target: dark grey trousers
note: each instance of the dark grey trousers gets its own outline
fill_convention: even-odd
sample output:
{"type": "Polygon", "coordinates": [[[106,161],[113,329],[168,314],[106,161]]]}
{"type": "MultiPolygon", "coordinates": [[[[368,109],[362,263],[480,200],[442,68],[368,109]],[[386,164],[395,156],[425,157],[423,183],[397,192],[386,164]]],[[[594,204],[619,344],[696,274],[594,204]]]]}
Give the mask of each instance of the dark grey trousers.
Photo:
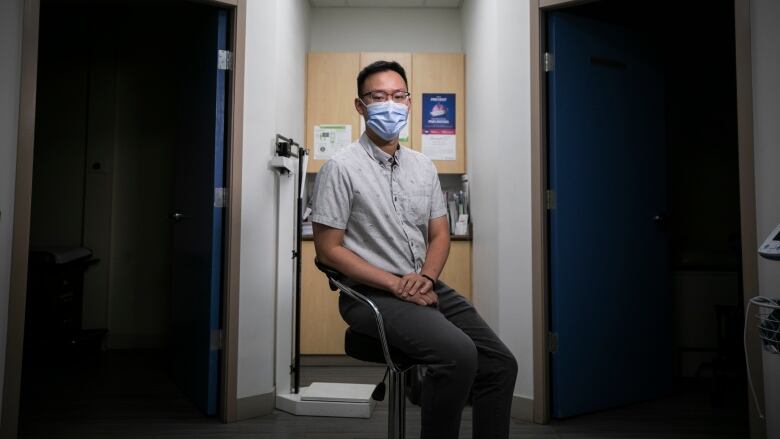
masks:
{"type": "MultiPolygon", "coordinates": [[[[389,343],[408,356],[428,366],[421,393],[422,419],[421,439],[444,438],[458,438],[462,410],[471,392],[473,411],[473,437],[479,439],[508,438],[512,398],[518,365],[512,354],[466,299],[442,282],[437,282],[434,289],[438,297],[438,305],[426,307],[401,300],[389,293],[364,286],[356,286],[356,290],[374,300],[382,313],[389,343]]],[[[339,303],[342,317],[353,330],[362,334],[377,337],[376,324],[372,313],[368,307],[342,294],[339,303]]]]}

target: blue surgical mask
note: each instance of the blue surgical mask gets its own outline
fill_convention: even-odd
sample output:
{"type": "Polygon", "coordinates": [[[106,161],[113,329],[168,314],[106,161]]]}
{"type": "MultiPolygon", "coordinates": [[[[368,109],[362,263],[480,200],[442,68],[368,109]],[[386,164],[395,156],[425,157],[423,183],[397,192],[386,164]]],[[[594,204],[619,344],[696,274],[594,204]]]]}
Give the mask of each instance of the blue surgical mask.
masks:
{"type": "Polygon", "coordinates": [[[396,137],[407,124],[408,110],[408,105],[397,103],[391,100],[383,102],[379,102],[366,105],[367,112],[366,117],[366,124],[381,138],[385,140],[390,140],[396,137]]]}

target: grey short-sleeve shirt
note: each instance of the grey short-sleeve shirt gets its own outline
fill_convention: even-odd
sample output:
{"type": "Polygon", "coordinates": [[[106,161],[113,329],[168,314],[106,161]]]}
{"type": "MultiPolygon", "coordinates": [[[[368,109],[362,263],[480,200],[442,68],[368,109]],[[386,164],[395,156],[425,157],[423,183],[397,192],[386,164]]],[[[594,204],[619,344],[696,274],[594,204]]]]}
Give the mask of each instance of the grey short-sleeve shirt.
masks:
{"type": "Polygon", "coordinates": [[[351,144],[324,164],[317,176],[312,199],[311,221],[328,226],[345,230],[343,245],[373,265],[392,273],[402,275],[421,270],[426,257],[429,220],[446,215],[446,207],[436,169],[431,160],[422,154],[402,146],[392,156],[379,149],[364,133],[358,141],[351,144]]]}

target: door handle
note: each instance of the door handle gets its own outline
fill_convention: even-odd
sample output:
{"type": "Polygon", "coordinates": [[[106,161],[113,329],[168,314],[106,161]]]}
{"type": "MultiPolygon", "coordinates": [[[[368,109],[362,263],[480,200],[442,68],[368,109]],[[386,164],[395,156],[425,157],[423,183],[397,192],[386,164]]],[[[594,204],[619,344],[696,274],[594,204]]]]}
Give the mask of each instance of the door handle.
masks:
{"type": "Polygon", "coordinates": [[[183,213],[179,211],[176,211],[169,215],[169,219],[176,223],[183,221],[181,220],[187,216],[183,214],[183,213]]]}
{"type": "Polygon", "coordinates": [[[661,214],[655,214],[652,219],[656,226],[659,232],[660,231],[666,231],[666,227],[667,223],[665,216],[661,214]]]}

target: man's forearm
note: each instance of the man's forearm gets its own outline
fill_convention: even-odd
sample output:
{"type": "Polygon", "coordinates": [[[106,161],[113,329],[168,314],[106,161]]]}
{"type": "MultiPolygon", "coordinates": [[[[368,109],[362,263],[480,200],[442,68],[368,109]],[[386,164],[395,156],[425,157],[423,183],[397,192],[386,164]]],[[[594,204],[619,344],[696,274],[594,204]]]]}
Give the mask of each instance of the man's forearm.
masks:
{"type": "Polygon", "coordinates": [[[440,236],[432,237],[428,244],[425,262],[421,270],[421,274],[424,274],[434,279],[438,280],[439,277],[447,260],[450,248],[450,240],[448,234],[440,234],[440,236]]]}
{"type": "Polygon", "coordinates": [[[322,259],[322,262],[339,271],[351,279],[363,284],[384,290],[392,292],[392,287],[398,282],[398,276],[383,270],[369,263],[359,256],[350,250],[342,246],[335,246],[325,251],[322,259]]]}

